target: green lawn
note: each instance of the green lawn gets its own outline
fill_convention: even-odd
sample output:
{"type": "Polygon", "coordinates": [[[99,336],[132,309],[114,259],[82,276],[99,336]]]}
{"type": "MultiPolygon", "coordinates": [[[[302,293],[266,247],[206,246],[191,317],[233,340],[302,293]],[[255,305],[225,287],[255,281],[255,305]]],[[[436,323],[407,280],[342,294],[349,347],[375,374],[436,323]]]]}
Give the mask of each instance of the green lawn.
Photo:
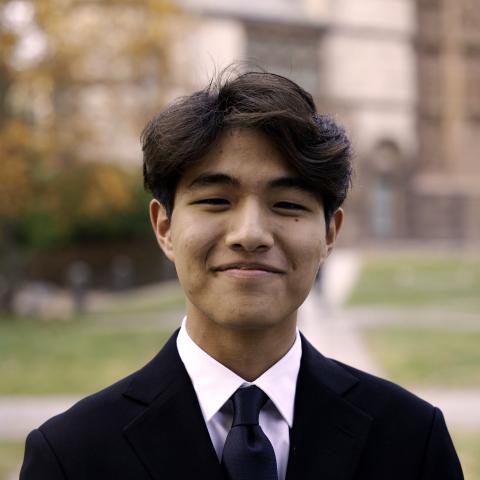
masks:
{"type": "Polygon", "coordinates": [[[471,257],[452,254],[448,255],[392,253],[388,256],[384,255],[367,257],[358,282],[349,300],[350,305],[415,306],[424,306],[480,312],[480,257],[471,257]]]}
{"type": "Polygon", "coordinates": [[[78,394],[92,392],[108,385],[141,367],[159,350],[180,320],[184,309],[184,295],[178,283],[174,282],[128,292],[123,292],[107,296],[103,302],[95,304],[87,315],[66,321],[10,318],[0,315],[0,395],[39,394],[78,394]]]}
{"type": "Polygon", "coordinates": [[[102,317],[114,316],[116,317],[125,315],[131,317],[132,314],[139,314],[152,313],[156,314],[161,313],[184,310],[185,306],[185,297],[183,291],[177,282],[169,282],[167,283],[153,286],[136,290],[113,294],[107,303],[102,306],[95,308],[93,314],[98,317],[100,314],[102,317]]]}
{"type": "Polygon", "coordinates": [[[465,480],[480,480],[480,432],[460,432],[452,431],[452,437],[460,459],[464,473],[465,480]]]}
{"type": "Polygon", "coordinates": [[[89,320],[65,322],[43,322],[31,320],[22,320],[8,321],[0,318],[0,395],[17,394],[30,394],[81,393],[92,392],[106,386],[139,368],[151,358],[165,342],[171,332],[155,329],[126,329],[105,326],[100,323],[89,320]]]}
{"type": "Polygon", "coordinates": [[[0,444],[0,480],[6,480],[13,477],[12,476],[22,461],[23,457],[24,449],[24,443],[7,442],[3,441],[0,444]]]}
{"type": "Polygon", "coordinates": [[[368,328],[364,333],[367,344],[377,361],[386,370],[388,377],[403,385],[461,387],[480,387],[480,331],[458,331],[447,329],[394,326],[368,328]]]}

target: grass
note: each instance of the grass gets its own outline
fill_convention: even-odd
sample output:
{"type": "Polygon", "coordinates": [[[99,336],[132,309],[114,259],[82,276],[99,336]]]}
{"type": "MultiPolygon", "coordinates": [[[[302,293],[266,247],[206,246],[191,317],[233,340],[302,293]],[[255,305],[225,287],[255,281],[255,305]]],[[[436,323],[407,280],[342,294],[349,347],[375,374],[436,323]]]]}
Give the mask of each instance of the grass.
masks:
{"type": "Polygon", "coordinates": [[[98,304],[93,305],[93,310],[86,315],[66,321],[10,318],[0,315],[0,395],[71,394],[81,394],[96,391],[135,371],[152,358],[165,342],[172,330],[180,321],[184,304],[183,293],[177,282],[111,295],[98,304]]]}
{"type": "Polygon", "coordinates": [[[459,432],[453,431],[452,436],[453,440],[463,468],[465,480],[480,480],[480,432],[459,432]]]}
{"type": "Polygon", "coordinates": [[[419,255],[396,253],[388,256],[367,257],[358,282],[349,300],[349,305],[388,306],[426,306],[476,312],[480,311],[480,257],[470,257],[458,255],[437,255],[431,254],[419,255]]]}
{"type": "Polygon", "coordinates": [[[164,283],[160,286],[145,287],[140,290],[115,294],[105,304],[94,310],[94,315],[99,316],[119,316],[137,314],[152,313],[156,314],[182,310],[185,308],[185,299],[183,291],[177,282],[164,283]]]}
{"type": "MultiPolygon", "coordinates": [[[[142,366],[155,355],[170,335],[174,323],[179,321],[184,305],[183,295],[177,284],[171,284],[159,288],[143,289],[139,292],[123,293],[111,297],[92,313],[69,321],[48,321],[36,319],[23,319],[0,316],[0,395],[84,394],[96,391],[131,373],[142,366]]],[[[12,478],[23,458],[24,442],[2,441],[0,445],[0,480],[12,478]]]]}
{"type": "Polygon", "coordinates": [[[24,443],[14,442],[6,442],[2,441],[0,444],[0,480],[6,480],[13,477],[13,475],[23,459],[24,447],[24,443]]]}
{"type": "Polygon", "coordinates": [[[93,321],[51,322],[46,323],[30,320],[4,321],[0,320],[0,395],[25,394],[87,393],[95,391],[117,380],[139,368],[151,358],[165,342],[171,332],[149,329],[136,331],[103,326],[93,321]]]}
{"type": "Polygon", "coordinates": [[[392,380],[404,385],[458,387],[480,387],[480,331],[458,331],[454,330],[397,326],[372,327],[364,332],[365,339],[373,354],[392,380]]]}

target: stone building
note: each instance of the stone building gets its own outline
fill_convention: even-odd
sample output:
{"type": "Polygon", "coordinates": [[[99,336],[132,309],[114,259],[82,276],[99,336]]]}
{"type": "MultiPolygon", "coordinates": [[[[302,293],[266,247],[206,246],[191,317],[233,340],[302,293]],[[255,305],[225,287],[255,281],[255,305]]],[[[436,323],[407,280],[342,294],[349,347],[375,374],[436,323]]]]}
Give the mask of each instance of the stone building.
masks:
{"type": "Polygon", "coordinates": [[[412,203],[409,208],[412,213],[412,235],[422,238],[440,238],[462,242],[480,240],[480,16],[480,3],[476,0],[418,0],[418,83],[419,87],[418,116],[419,143],[418,170],[412,185],[412,203]]]}
{"type": "Polygon", "coordinates": [[[348,128],[354,140],[357,157],[355,187],[347,207],[349,219],[342,237],[345,241],[402,238],[409,234],[407,205],[408,191],[417,152],[415,52],[415,5],[413,0],[264,0],[260,2],[233,0],[226,2],[218,0],[182,0],[181,5],[194,17],[172,56],[176,64],[174,70],[178,76],[178,84],[188,91],[203,84],[214,66],[221,67],[235,60],[243,59],[294,79],[313,94],[321,111],[335,114],[348,128]]]}
{"type": "MultiPolygon", "coordinates": [[[[313,94],[321,112],[334,114],[350,131],[356,149],[356,173],[353,190],[346,207],[348,221],[341,237],[343,242],[415,240],[479,241],[480,234],[480,164],[477,160],[480,142],[480,5],[476,0],[192,0],[176,0],[184,14],[175,16],[169,24],[168,66],[163,76],[155,55],[129,70],[111,61],[116,49],[110,49],[111,42],[93,49],[87,71],[96,72],[90,64],[108,66],[107,75],[114,83],[91,79],[77,96],[87,125],[103,135],[87,144],[83,152],[86,158],[104,158],[138,167],[140,159],[138,134],[144,121],[167,100],[201,87],[217,71],[231,63],[244,60],[293,79],[313,94]]],[[[140,12],[131,6],[122,14],[122,32],[141,33],[146,23],[140,12]]],[[[84,5],[74,17],[76,28],[98,17],[101,32],[107,30],[108,15],[93,15],[91,6],[84,5]]]]}

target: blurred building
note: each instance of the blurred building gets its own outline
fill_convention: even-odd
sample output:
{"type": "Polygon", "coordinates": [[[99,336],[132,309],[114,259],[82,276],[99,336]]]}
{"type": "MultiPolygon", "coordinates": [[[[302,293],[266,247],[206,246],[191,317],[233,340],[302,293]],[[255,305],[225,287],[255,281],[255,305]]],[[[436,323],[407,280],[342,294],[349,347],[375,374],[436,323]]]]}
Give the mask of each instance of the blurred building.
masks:
{"type": "Polygon", "coordinates": [[[343,240],[395,239],[406,238],[411,234],[407,209],[411,180],[415,171],[417,154],[415,40],[416,13],[414,0],[267,0],[259,1],[182,0],[183,7],[197,18],[177,45],[175,70],[178,75],[178,84],[185,84],[182,79],[189,79],[188,90],[204,84],[214,65],[226,65],[233,60],[244,59],[269,70],[292,78],[313,94],[320,111],[335,114],[348,128],[354,140],[357,157],[355,187],[347,206],[349,218],[342,236],[343,240]]]}
{"type": "Polygon", "coordinates": [[[409,211],[412,215],[412,234],[420,238],[442,238],[462,240],[480,240],[480,164],[479,160],[480,146],[480,2],[476,0],[418,0],[418,82],[419,88],[418,117],[419,139],[418,172],[412,185],[412,200],[409,211]]]}
{"type": "MultiPolygon", "coordinates": [[[[157,16],[168,40],[160,50],[153,48],[158,38],[150,33],[149,42],[135,40],[147,37],[144,31],[155,32],[154,23],[148,12],[130,4],[79,3],[73,15],[65,21],[74,34],[91,39],[92,46],[74,68],[78,87],[74,94],[56,96],[62,107],[80,112],[81,124],[88,130],[81,153],[85,159],[103,159],[139,167],[141,154],[138,139],[142,124],[168,100],[203,86],[212,74],[233,62],[242,60],[293,79],[313,94],[321,112],[334,114],[350,131],[356,149],[356,173],[353,192],[346,206],[348,217],[341,241],[449,240],[458,241],[480,241],[480,163],[476,158],[480,144],[480,5],[476,0],[207,0],[176,0],[184,15],[175,15],[170,22],[161,12],[157,16]],[[117,9],[115,21],[119,28],[108,29],[111,16],[106,10],[117,9]]],[[[62,130],[64,135],[76,131],[69,127],[62,130]]]]}
{"type": "Polygon", "coordinates": [[[265,0],[261,2],[240,0],[181,0],[181,5],[197,18],[180,40],[174,55],[179,84],[188,90],[202,85],[215,66],[223,66],[234,60],[243,59],[292,78],[313,94],[321,111],[335,114],[348,128],[354,140],[357,153],[355,187],[347,206],[349,219],[342,237],[348,241],[441,240],[458,242],[480,240],[480,163],[477,159],[480,143],[480,2],[472,0],[265,0]]]}

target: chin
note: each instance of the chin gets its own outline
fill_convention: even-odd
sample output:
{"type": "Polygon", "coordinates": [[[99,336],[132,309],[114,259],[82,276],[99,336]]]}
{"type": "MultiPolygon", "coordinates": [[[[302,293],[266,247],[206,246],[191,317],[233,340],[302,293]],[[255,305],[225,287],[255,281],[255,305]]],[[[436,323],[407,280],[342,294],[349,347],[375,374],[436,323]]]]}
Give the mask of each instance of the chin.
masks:
{"type": "Polygon", "coordinates": [[[264,312],[258,310],[252,311],[248,309],[242,309],[242,312],[236,311],[224,312],[221,317],[222,319],[218,323],[227,328],[246,331],[251,330],[267,330],[276,327],[291,318],[291,314],[283,313],[278,313],[278,315],[272,315],[272,311],[264,312]]]}
{"type": "Polygon", "coordinates": [[[262,319],[246,319],[244,318],[237,321],[230,321],[223,323],[223,326],[232,330],[248,332],[246,331],[258,331],[267,330],[277,325],[277,323],[271,321],[267,321],[262,319]]]}

